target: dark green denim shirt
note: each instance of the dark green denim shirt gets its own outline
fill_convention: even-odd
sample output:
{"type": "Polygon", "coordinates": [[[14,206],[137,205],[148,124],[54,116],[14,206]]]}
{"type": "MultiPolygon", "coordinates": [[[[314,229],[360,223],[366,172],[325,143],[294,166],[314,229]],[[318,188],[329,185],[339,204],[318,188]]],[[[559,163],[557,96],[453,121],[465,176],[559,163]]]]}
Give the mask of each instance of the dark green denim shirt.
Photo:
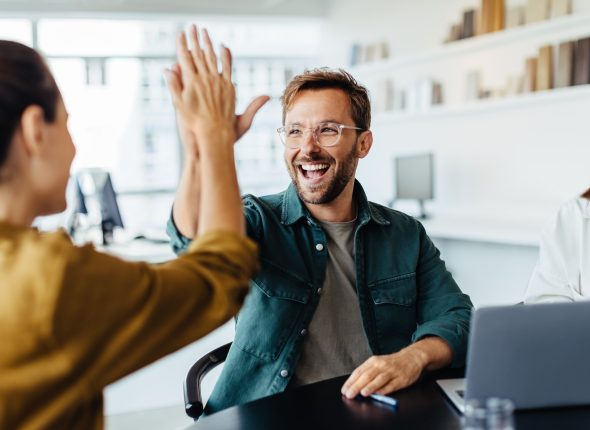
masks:
{"type": "MultiPolygon", "coordinates": [[[[251,283],[251,289],[237,320],[235,338],[223,370],[206,407],[206,414],[284,391],[295,370],[305,332],[317,307],[323,285],[328,255],[327,241],[325,233],[300,200],[292,184],[285,192],[260,198],[248,195],[243,198],[248,235],[260,245],[261,270],[251,283]]],[[[412,217],[368,201],[360,184],[356,181],[354,190],[358,211],[354,239],[354,252],[356,268],[356,286],[364,328],[372,354],[391,354],[427,336],[438,336],[449,344],[453,352],[453,367],[464,366],[472,305],[468,296],[462,293],[441,259],[438,251],[426,234],[422,225],[412,217]]],[[[186,249],[191,240],[183,237],[170,219],[168,229],[174,250],[179,253],[186,249]]]]}

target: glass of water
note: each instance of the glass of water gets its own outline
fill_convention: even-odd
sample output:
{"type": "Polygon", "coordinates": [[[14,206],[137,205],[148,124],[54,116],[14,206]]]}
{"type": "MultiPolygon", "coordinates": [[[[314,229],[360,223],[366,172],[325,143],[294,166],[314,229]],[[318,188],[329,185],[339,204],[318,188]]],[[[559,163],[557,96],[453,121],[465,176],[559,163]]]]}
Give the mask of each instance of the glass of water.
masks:
{"type": "Polygon", "coordinates": [[[464,413],[462,419],[462,430],[486,430],[486,410],[485,406],[481,404],[478,400],[470,400],[465,403],[464,413]]]}
{"type": "Polygon", "coordinates": [[[514,405],[511,400],[503,398],[489,398],[486,402],[486,420],[487,430],[515,430],[514,419],[514,405]]]}

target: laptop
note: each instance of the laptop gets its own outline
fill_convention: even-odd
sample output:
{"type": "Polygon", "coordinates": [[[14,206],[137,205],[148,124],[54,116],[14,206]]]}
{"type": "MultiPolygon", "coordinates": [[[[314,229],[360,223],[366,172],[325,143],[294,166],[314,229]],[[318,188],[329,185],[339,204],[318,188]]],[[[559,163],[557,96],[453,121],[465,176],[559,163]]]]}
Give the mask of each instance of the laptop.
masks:
{"type": "Polygon", "coordinates": [[[463,413],[465,401],[473,399],[485,400],[490,397],[510,398],[518,409],[528,409],[550,407],[585,405],[590,404],[590,302],[577,302],[487,307],[478,309],[473,314],[467,358],[466,378],[462,379],[437,380],[438,384],[455,406],[463,413]]]}

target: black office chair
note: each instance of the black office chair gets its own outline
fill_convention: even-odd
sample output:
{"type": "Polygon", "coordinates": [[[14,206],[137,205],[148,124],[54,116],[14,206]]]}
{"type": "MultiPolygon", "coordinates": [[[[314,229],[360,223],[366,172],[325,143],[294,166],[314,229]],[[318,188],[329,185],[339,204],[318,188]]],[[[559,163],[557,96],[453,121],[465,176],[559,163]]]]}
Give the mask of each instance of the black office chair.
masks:
{"type": "Polygon", "coordinates": [[[198,360],[189,370],[184,385],[184,391],[185,411],[188,416],[196,420],[202,415],[204,408],[201,392],[201,382],[208,373],[217,366],[225,361],[232,343],[230,342],[210,352],[198,360]]]}

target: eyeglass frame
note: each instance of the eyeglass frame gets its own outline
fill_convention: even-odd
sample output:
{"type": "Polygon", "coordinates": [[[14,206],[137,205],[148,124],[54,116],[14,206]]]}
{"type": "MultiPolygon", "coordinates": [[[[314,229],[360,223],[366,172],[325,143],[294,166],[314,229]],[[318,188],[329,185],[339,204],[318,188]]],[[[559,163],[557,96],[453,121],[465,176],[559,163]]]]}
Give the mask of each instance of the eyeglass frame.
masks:
{"type": "MultiPolygon", "coordinates": [[[[321,147],[331,147],[336,146],[339,142],[342,135],[343,129],[350,129],[364,131],[368,131],[360,127],[346,125],[331,121],[325,121],[319,123],[313,127],[301,127],[301,130],[306,131],[311,131],[314,138],[316,144],[321,147]],[[317,131],[322,124],[332,124],[337,126],[338,130],[338,136],[334,143],[329,145],[322,145],[319,141],[319,137],[317,131]]],[[[283,139],[282,135],[286,130],[286,126],[283,126],[276,129],[276,130],[279,135],[280,139],[284,146],[294,150],[302,145],[293,146],[289,146],[286,141],[287,137],[283,139]]],[[[302,136],[304,139],[305,135],[302,136]]]]}

